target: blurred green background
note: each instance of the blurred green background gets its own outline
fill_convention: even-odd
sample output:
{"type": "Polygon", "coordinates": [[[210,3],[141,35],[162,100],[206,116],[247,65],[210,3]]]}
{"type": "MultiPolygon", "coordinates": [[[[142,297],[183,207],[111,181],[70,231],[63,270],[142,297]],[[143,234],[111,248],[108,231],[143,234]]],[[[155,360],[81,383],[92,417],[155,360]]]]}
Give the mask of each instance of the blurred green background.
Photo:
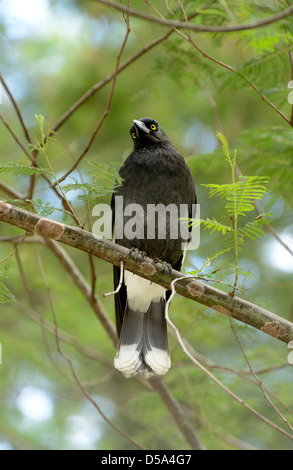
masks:
{"type": "MultiPolygon", "coordinates": [[[[292,35],[289,19],[248,32],[220,35],[194,33],[191,38],[201,49],[221,62],[236,68],[239,73],[232,73],[204,56],[176,32],[133,62],[118,75],[110,110],[88,153],[72,175],[79,181],[90,181],[91,163],[122,162],[132,148],[129,132],[132,120],[147,116],[155,118],[187,160],[194,175],[202,218],[214,218],[225,223],[224,203],[210,198],[205,183],[231,183],[231,175],[215,135],[220,129],[229,140],[231,149],[237,148],[237,162],[243,175],[266,175],[271,178],[266,198],[260,205],[273,213],[272,227],[293,251],[292,191],[293,130],[247,83],[240,74],[249,79],[289,118],[291,113],[287,86],[292,74],[288,52],[292,35]]],[[[0,369],[0,449],[133,449],[133,445],[105,422],[76,384],[69,366],[57,350],[52,311],[41,270],[42,265],[51,293],[63,349],[72,362],[79,379],[107,417],[148,449],[184,449],[188,446],[158,394],[136,380],[127,380],[113,368],[114,346],[84,298],[52,253],[42,244],[23,242],[9,258],[16,246],[2,238],[23,232],[6,224],[0,223],[0,279],[15,297],[14,303],[0,303],[0,341],[3,349],[0,369]]],[[[64,113],[89,89],[113,72],[126,29],[122,14],[94,1],[2,0],[0,4],[0,41],[1,73],[19,107],[33,139],[41,139],[35,114],[45,116],[45,128],[50,130],[64,113]]],[[[221,390],[185,356],[175,338],[170,334],[172,366],[164,381],[185,412],[205,447],[209,449],[293,449],[292,440],[253,415],[221,390]]],[[[264,397],[249,370],[227,317],[176,295],[171,305],[170,316],[190,345],[217,378],[262,415],[290,433],[289,429],[264,397]]],[[[258,239],[247,242],[240,254],[240,266],[247,274],[240,275],[239,285],[246,290],[241,296],[293,322],[293,258],[270,233],[258,239]]],[[[281,413],[293,423],[292,366],[287,364],[287,345],[237,321],[233,322],[249,361],[281,413]]],[[[111,86],[109,82],[78,108],[59,129],[47,146],[47,156],[58,178],[62,176],[83,151],[105,109],[111,86]]],[[[195,20],[202,24],[225,24],[228,17],[240,23],[250,22],[280,10],[284,2],[212,2],[207,13],[195,20]]],[[[166,27],[130,18],[131,31],[121,59],[122,63],[168,31],[166,27]]],[[[200,268],[204,260],[225,247],[224,236],[202,231],[199,249],[189,252],[182,271],[187,272],[200,268]]],[[[112,290],[112,266],[95,258],[96,290],[110,318],[114,322],[113,297],[103,298],[103,294],[112,290]]],[[[0,128],[0,162],[29,162],[1,121],[0,128]]],[[[14,109],[2,85],[0,112],[23,144],[28,148],[14,109]]],[[[232,252],[216,258],[203,272],[208,273],[218,270],[214,277],[233,283],[235,278],[225,268],[234,261],[232,252]]],[[[38,176],[33,197],[60,209],[60,202],[45,180],[38,176]]],[[[0,181],[23,194],[27,193],[30,177],[2,172],[0,181]]],[[[91,284],[91,268],[87,254],[65,247],[87,281],[91,284]]],[[[81,219],[86,216],[86,206],[75,190],[66,194],[81,219]]],[[[202,1],[184,2],[187,14],[204,5],[202,1]]],[[[131,1],[131,6],[155,14],[144,2],[131,1]]],[[[153,5],[165,15],[169,14],[164,2],[153,1],[153,5]]],[[[62,221],[62,211],[55,210],[48,216],[62,221]]],[[[178,1],[168,2],[181,19],[178,1]]],[[[41,167],[47,167],[46,158],[41,154],[38,161],[41,167]]],[[[85,227],[90,231],[94,218],[89,216],[85,227]]],[[[214,281],[215,286],[228,292],[230,288],[214,281]]],[[[96,201],[110,202],[110,193],[96,201]]],[[[10,198],[0,189],[1,198],[10,198]]],[[[74,182],[69,177],[64,184],[74,182]]]]}

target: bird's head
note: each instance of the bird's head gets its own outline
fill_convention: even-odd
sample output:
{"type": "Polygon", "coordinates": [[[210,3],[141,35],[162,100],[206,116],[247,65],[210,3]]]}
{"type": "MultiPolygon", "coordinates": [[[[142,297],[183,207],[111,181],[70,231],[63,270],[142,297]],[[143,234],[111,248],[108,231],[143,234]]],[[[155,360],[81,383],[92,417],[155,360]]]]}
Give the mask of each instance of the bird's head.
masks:
{"type": "Polygon", "coordinates": [[[141,118],[138,120],[133,120],[133,123],[130,129],[130,134],[134,144],[134,148],[157,145],[163,145],[170,142],[167,136],[161,128],[158,122],[151,118],[141,118]]]}

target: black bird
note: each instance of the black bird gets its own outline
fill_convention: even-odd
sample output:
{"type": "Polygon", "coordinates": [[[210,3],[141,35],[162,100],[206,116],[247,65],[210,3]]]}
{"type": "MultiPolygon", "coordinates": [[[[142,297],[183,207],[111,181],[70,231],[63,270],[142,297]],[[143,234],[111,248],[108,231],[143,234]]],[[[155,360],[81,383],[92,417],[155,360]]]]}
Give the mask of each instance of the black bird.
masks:
{"type": "MultiPolygon", "coordinates": [[[[112,208],[112,217],[115,241],[124,246],[141,251],[153,259],[160,259],[177,270],[181,270],[188,236],[181,233],[182,223],[178,218],[183,216],[178,210],[184,206],[187,210],[183,217],[194,217],[194,210],[196,202],[195,186],[191,172],[184,159],[161,128],[156,120],[148,118],[133,121],[130,132],[134,147],[119,171],[123,182],[114,188],[111,204],[112,208]]],[[[154,374],[163,375],[167,372],[171,364],[168,345],[167,328],[165,317],[165,304],[171,293],[164,288],[128,271],[124,271],[122,285],[115,297],[115,310],[118,345],[114,363],[115,367],[127,377],[131,377],[139,373],[148,378],[154,374]]],[[[120,268],[114,267],[114,287],[119,286],[120,268]]]]}

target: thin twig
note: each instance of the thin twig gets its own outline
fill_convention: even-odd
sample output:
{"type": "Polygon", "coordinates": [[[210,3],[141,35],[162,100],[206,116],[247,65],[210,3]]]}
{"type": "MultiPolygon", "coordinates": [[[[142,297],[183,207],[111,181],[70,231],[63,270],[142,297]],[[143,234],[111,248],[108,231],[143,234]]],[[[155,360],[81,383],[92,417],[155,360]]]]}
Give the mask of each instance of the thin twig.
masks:
{"type": "Polygon", "coordinates": [[[44,284],[46,288],[50,307],[52,314],[54,324],[55,336],[57,350],[62,357],[68,364],[72,374],[73,378],[83,394],[93,405],[105,422],[134,445],[137,449],[146,450],[146,448],[142,446],[133,439],[124,431],[119,427],[112,422],[104,413],[98,404],[88,392],[80,381],[77,375],[76,371],[70,358],[66,355],[61,347],[60,339],[58,331],[58,326],[55,309],[52,297],[51,292],[50,286],[48,284],[43,267],[41,258],[39,252],[38,253],[39,267],[44,284]]]}
{"type": "Polygon", "coordinates": [[[184,412],[178,402],[175,401],[167,387],[159,376],[154,376],[148,380],[152,387],[161,397],[163,402],[169,411],[177,425],[186,439],[190,446],[194,450],[205,450],[204,446],[191,426],[184,412]]]}
{"type": "Polygon", "coordinates": [[[192,362],[214,382],[230,396],[240,404],[244,406],[247,409],[254,415],[279,432],[284,435],[288,438],[293,441],[293,434],[290,434],[286,431],[261,414],[252,407],[245,402],[227,387],[219,380],[204,366],[188,351],[186,347],[178,329],[172,321],[170,320],[168,312],[169,306],[172,299],[176,293],[175,284],[178,280],[176,279],[171,282],[171,295],[166,303],[165,310],[165,317],[168,323],[171,327],[175,333],[177,340],[180,345],[182,350],[192,362]]]}
{"type": "MultiPolygon", "coordinates": [[[[63,266],[72,278],[73,281],[81,291],[90,304],[115,347],[117,343],[116,333],[114,327],[108,318],[107,315],[97,297],[92,298],[90,286],[85,281],[70,257],[67,254],[57,243],[51,240],[47,239],[46,242],[53,252],[58,258],[63,266]]],[[[155,385],[150,379],[150,384],[159,394],[163,402],[173,417],[175,421],[191,447],[195,447],[198,440],[195,434],[188,424],[186,417],[179,404],[175,401],[167,387],[160,381],[155,381],[155,385]]],[[[149,384],[146,380],[143,385],[149,386],[149,384]]],[[[120,262],[120,267],[123,266],[120,262]]]]}
{"type": "Polygon", "coordinates": [[[29,133],[29,132],[24,122],[22,115],[18,106],[6,82],[1,74],[0,75],[0,80],[13,105],[24,133],[27,141],[29,143],[31,143],[31,139],[29,133]]]}
{"type": "MultiPolygon", "coordinates": [[[[113,80],[115,72],[113,72],[105,78],[99,82],[95,84],[89,89],[66,111],[59,119],[52,128],[50,132],[46,137],[45,140],[49,137],[50,133],[53,133],[60,129],[60,128],[72,115],[81,106],[91,97],[100,90],[106,85],[113,80]]],[[[127,68],[144,55],[163,42],[168,39],[171,34],[174,33],[174,29],[172,26],[167,32],[155,39],[145,46],[139,51],[133,55],[119,66],[117,70],[117,75],[127,68]]],[[[188,17],[189,20],[198,16],[204,11],[214,4],[216,0],[210,0],[203,6],[199,12],[195,12],[188,17]]]]}
{"type": "Polygon", "coordinates": [[[0,118],[7,129],[10,133],[13,138],[17,144],[21,149],[24,154],[28,157],[30,161],[34,163],[34,160],[32,156],[29,152],[24,146],[18,138],[6,120],[2,114],[1,112],[0,114],[0,118]]]}
{"type": "Polygon", "coordinates": [[[255,29],[266,26],[281,20],[293,14],[293,6],[290,7],[266,18],[249,23],[241,24],[243,25],[223,26],[210,26],[195,24],[184,21],[172,20],[160,18],[138,10],[130,8],[124,5],[108,0],[94,0],[98,3],[103,4],[120,11],[125,12],[132,16],[151,22],[157,23],[166,26],[182,29],[189,29],[198,32],[203,32],[222,33],[242,31],[255,29]]]}
{"type": "Polygon", "coordinates": [[[0,260],[0,264],[6,262],[9,258],[13,256],[20,246],[24,241],[28,234],[26,232],[23,237],[22,237],[20,241],[18,241],[13,251],[6,257],[4,259],[0,260]]]}
{"type": "Polygon", "coordinates": [[[262,383],[254,371],[246,354],[242,344],[238,335],[234,327],[231,317],[229,317],[230,325],[233,332],[241,349],[243,355],[248,366],[250,371],[261,390],[262,390],[264,397],[277,413],[288,427],[289,427],[291,431],[293,431],[293,427],[283,415],[269,397],[262,383]]]}
{"type": "MultiPolygon", "coordinates": [[[[2,114],[0,112],[0,118],[7,129],[10,133],[17,144],[29,159],[34,167],[39,168],[39,167],[34,156],[31,155],[18,138],[2,114]]],[[[78,218],[74,212],[73,209],[68,202],[65,196],[59,192],[57,188],[53,185],[47,175],[43,172],[41,172],[42,177],[48,182],[55,192],[58,197],[62,200],[63,206],[67,208],[75,221],[79,224],[78,218]]],[[[8,194],[13,197],[17,199],[31,199],[33,186],[32,182],[31,180],[30,188],[29,192],[27,196],[21,195],[15,191],[7,187],[4,183],[0,182],[0,189],[2,189],[8,194]],[[18,197],[15,195],[18,194],[18,197]]]]}
{"type": "Polygon", "coordinates": [[[253,83],[243,74],[233,67],[215,58],[206,52],[201,48],[190,38],[188,40],[193,47],[199,52],[201,53],[203,57],[228,70],[233,73],[237,74],[260,96],[262,100],[266,102],[274,111],[276,111],[285,122],[291,126],[290,120],[286,117],[282,111],[263,94],[257,86],[253,83]]]}
{"type": "Polygon", "coordinates": [[[123,260],[121,260],[120,267],[120,277],[119,282],[117,287],[114,291],[106,293],[103,294],[104,298],[105,297],[116,294],[120,291],[122,285],[124,273],[123,271],[123,267],[124,265],[123,260]]]}
{"type": "MultiPolygon", "coordinates": [[[[109,371],[113,371],[113,363],[105,356],[97,350],[83,344],[78,341],[75,337],[71,335],[66,331],[58,327],[58,334],[60,341],[61,341],[70,345],[83,356],[107,367],[109,371]]],[[[41,314],[35,307],[31,309],[24,304],[19,302],[12,305],[16,310],[25,315],[32,320],[37,323],[48,332],[54,336],[55,336],[55,326],[51,323],[43,318],[41,314]]]]}
{"type": "Polygon", "coordinates": [[[48,239],[45,239],[45,242],[52,252],[59,260],[61,264],[70,276],[74,283],[78,288],[81,292],[91,307],[96,316],[107,333],[113,344],[116,348],[117,342],[116,331],[105,310],[101,302],[96,294],[93,295],[92,288],[87,282],[75,264],[72,259],[63,248],[63,247],[58,244],[52,240],[48,239]]]}
{"type": "MultiPolygon", "coordinates": [[[[224,136],[225,134],[222,124],[220,119],[218,106],[216,102],[212,96],[206,85],[202,86],[205,97],[206,96],[207,100],[211,106],[214,111],[215,121],[215,127],[217,131],[220,131],[224,136]]],[[[293,257],[293,251],[280,237],[272,226],[271,224],[266,224],[265,228],[293,257]]],[[[238,178],[241,178],[243,175],[236,161],[235,169],[235,173],[238,178]]],[[[259,206],[258,202],[255,200],[253,203],[256,211],[260,216],[263,212],[259,206]]],[[[293,68],[292,73],[293,75],[293,68]]],[[[293,105],[292,108],[293,110],[293,105]]]]}
{"type": "MultiPolygon", "coordinates": [[[[27,141],[30,146],[32,143],[28,130],[25,124],[23,119],[19,108],[14,98],[5,81],[1,75],[0,76],[0,80],[2,83],[10,99],[15,110],[19,120],[27,141]]],[[[32,200],[35,185],[36,177],[37,176],[33,173],[30,177],[30,183],[27,198],[32,200]]],[[[33,152],[32,157],[28,155],[32,162],[32,167],[38,167],[37,163],[36,158],[37,157],[36,152],[33,152]]]]}
{"type": "Polygon", "coordinates": [[[91,276],[92,281],[91,284],[92,297],[94,300],[95,294],[97,277],[94,262],[93,257],[90,253],[88,256],[89,257],[89,261],[91,276]]]}
{"type": "Polygon", "coordinates": [[[6,184],[2,181],[0,181],[0,190],[2,190],[5,194],[14,199],[21,200],[25,199],[25,197],[24,195],[13,188],[12,188],[6,184]]]}
{"type": "Polygon", "coordinates": [[[127,19],[127,27],[125,36],[120,49],[116,60],[116,64],[115,69],[113,73],[112,84],[107,103],[104,111],[97,125],[94,130],[88,143],[85,148],[81,154],[69,170],[60,178],[51,186],[54,186],[60,183],[66,179],[78,165],[87,153],[91,147],[93,143],[95,138],[99,131],[102,125],[109,113],[113,97],[115,87],[118,73],[120,60],[126,45],[130,32],[129,22],[127,19]]]}

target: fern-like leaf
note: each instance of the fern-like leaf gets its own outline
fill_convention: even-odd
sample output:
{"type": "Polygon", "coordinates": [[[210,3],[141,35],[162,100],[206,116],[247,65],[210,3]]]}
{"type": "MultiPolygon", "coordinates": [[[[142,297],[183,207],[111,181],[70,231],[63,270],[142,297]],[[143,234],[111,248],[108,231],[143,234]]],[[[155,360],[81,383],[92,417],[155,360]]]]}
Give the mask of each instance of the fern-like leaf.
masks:
{"type": "Polygon", "coordinates": [[[246,237],[251,239],[254,240],[265,234],[264,230],[260,227],[270,224],[269,223],[271,217],[271,213],[266,213],[256,218],[252,221],[247,222],[243,227],[239,229],[239,234],[241,239],[244,239],[246,237]]]}
{"type": "MultiPolygon", "coordinates": [[[[15,298],[11,291],[0,281],[0,303],[7,303],[14,302],[15,300],[15,298]]],[[[0,273],[0,278],[3,277],[0,273]]]]}
{"type": "Polygon", "coordinates": [[[44,168],[37,168],[33,166],[25,164],[15,163],[10,162],[8,163],[0,164],[0,173],[12,173],[17,176],[22,176],[26,177],[34,174],[38,175],[42,173],[43,172],[51,173],[48,169],[44,168]]]}
{"type": "Polygon", "coordinates": [[[213,197],[217,196],[227,200],[226,206],[225,206],[230,216],[237,217],[244,214],[254,209],[254,201],[262,199],[262,198],[266,192],[265,184],[269,182],[267,176],[250,176],[246,177],[242,177],[240,181],[230,184],[225,184],[221,185],[217,184],[204,184],[203,186],[210,188],[209,196],[213,197]]]}
{"type": "Polygon", "coordinates": [[[211,235],[215,232],[221,232],[224,236],[227,232],[231,232],[232,230],[231,226],[224,225],[219,222],[214,218],[212,220],[208,218],[205,220],[202,219],[200,220],[197,219],[191,223],[195,227],[199,225],[203,225],[205,231],[206,230],[210,230],[211,235]]]}

